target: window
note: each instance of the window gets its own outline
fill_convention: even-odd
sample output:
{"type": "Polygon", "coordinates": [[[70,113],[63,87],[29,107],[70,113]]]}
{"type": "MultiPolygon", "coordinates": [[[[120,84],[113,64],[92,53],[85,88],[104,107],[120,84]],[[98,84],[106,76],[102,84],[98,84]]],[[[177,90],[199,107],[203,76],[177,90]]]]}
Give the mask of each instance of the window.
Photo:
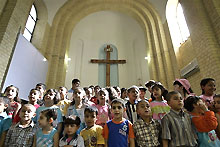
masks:
{"type": "Polygon", "coordinates": [[[32,7],[26,23],[24,32],[23,36],[29,41],[31,41],[33,34],[37,19],[37,15],[35,6],[33,4],[32,7]]]}
{"type": "Polygon", "coordinates": [[[179,0],[168,0],[166,10],[166,15],[169,28],[173,45],[174,47],[175,52],[177,51],[181,44],[185,42],[188,38],[190,35],[186,22],[183,11],[181,4],[180,5],[179,0]]]}

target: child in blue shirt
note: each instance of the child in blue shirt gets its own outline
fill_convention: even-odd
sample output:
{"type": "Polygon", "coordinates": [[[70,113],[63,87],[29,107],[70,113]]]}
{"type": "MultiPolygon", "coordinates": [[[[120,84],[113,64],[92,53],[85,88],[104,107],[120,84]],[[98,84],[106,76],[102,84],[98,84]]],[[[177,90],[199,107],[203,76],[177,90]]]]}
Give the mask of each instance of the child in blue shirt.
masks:
{"type": "Polygon", "coordinates": [[[107,122],[104,127],[103,136],[105,140],[105,144],[110,147],[129,147],[127,146],[134,147],[135,145],[134,139],[134,135],[133,128],[131,122],[123,118],[123,114],[125,111],[125,107],[124,103],[122,99],[114,99],[111,103],[111,111],[113,114],[113,119],[107,122]]]}
{"type": "Polygon", "coordinates": [[[1,140],[0,142],[0,146],[2,146],[4,142],[3,141],[5,137],[5,136],[7,133],[7,131],[10,127],[12,123],[12,119],[11,118],[6,112],[10,102],[9,103],[9,99],[5,97],[0,97],[0,136],[1,140]]]}

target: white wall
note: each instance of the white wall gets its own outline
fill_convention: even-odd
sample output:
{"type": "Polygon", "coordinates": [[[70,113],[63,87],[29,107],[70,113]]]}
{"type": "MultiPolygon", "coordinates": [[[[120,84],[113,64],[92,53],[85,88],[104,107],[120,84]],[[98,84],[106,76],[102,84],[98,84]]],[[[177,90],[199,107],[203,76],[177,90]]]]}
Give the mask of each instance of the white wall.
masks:
{"type": "Polygon", "coordinates": [[[30,89],[35,88],[36,83],[45,83],[47,71],[48,69],[48,61],[44,61],[44,56],[28,41],[20,34],[18,38],[18,39],[12,59],[9,68],[3,88],[3,93],[5,89],[8,85],[13,85],[19,88],[19,98],[24,99],[28,100],[28,95],[30,91],[30,89]]]}
{"type": "Polygon", "coordinates": [[[71,82],[73,78],[80,78],[82,86],[95,85],[98,83],[98,65],[90,63],[90,59],[98,59],[99,53],[99,48],[104,44],[112,44],[116,46],[118,50],[118,59],[125,59],[128,63],[119,65],[119,87],[129,87],[132,85],[141,83],[143,84],[150,79],[149,74],[147,62],[144,58],[147,54],[146,39],[142,29],[136,21],[131,17],[118,12],[108,11],[101,11],[89,15],[81,20],[76,26],[73,31],[72,34],[70,46],[69,55],[68,55],[71,60],[68,65],[68,69],[67,71],[65,84],[69,89],[71,86],[71,82]]]}

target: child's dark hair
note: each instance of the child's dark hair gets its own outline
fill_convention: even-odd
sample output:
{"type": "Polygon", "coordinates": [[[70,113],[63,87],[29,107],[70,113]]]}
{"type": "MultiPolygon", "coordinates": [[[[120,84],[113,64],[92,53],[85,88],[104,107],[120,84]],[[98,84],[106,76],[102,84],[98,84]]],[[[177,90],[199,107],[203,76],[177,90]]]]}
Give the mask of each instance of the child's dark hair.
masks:
{"type": "Polygon", "coordinates": [[[44,95],[43,100],[48,93],[55,93],[55,95],[53,99],[55,105],[56,104],[58,103],[60,99],[60,95],[58,91],[55,89],[48,89],[44,95]]]}
{"type": "Polygon", "coordinates": [[[69,125],[74,124],[78,126],[80,126],[81,121],[79,117],[77,116],[70,116],[66,118],[64,122],[64,125],[69,125]]]}
{"type": "Polygon", "coordinates": [[[119,98],[115,99],[111,102],[111,108],[113,104],[121,104],[123,108],[125,108],[125,104],[123,100],[119,98]]]}
{"type": "MultiPolygon", "coordinates": [[[[201,86],[205,86],[209,81],[214,81],[214,82],[216,81],[212,78],[205,78],[201,80],[200,84],[201,88],[203,87],[201,86]]],[[[205,91],[202,89],[202,94],[205,94],[205,91]]]]}
{"type": "MultiPolygon", "coordinates": [[[[107,90],[103,88],[101,88],[98,92],[99,97],[103,92],[107,97],[109,97],[109,94],[107,90]]],[[[99,100],[97,100],[97,104],[99,104],[99,100]]],[[[107,102],[107,99],[106,100],[107,102]]]]}
{"type": "Polygon", "coordinates": [[[117,99],[116,95],[115,97],[114,94],[113,90],[117,91],[112,87],[107,87],[106,89],[108,92],[109,97],[110,101],[114,101],[112,100],[117,99]]]}
{"type": "Polygon", "coordinates": [[[165,98],[167,100],[165,101],[170,101],[170,100],[173,95],[180,94],[178,91],[172,91],[168,93],[165,98]]]}
{"type": "Polygon", "coordinates": [[[12,87],[16,89],[16,95],[14,99],[14,101],[19,102],[17,103],[21,103],[21,99],[18,97],[19,89],[19,88],[13,85],[11,85],[7,87],[6,88],[4,92],[5,95],[6,91],[8,91],[8,89],[12,87]]]}
{"type": "Polygon", "coordinates": [[[95,112],[96,116],[98,115],[98,109],[97,108],[93,106],[88,106],[90,107],[86,107],[84,111],[84,115],[86,112],[91,113],[95,112]]]}
{"type": "Polygon", "coordinates": [[[164,98],[165,98],[168,92],[168,90],[166,90],[164,86],[159,82],[155,82],[155,83],[152,87],[152,92],[153,90],[153,89],[157,88],[161,89],[162,95],[164,98]]]}
{"type": "Polygon", "coordinates": [[[38,89],[34,88],[30,90],[29,94],[33,93],[31,92],[33,91],[37,91],[40,95],[40,91],[38,89]]]}
{"type": "Polygon", "coordinates": [[[56,120],[57,118],[57,109],[47,109],[40,112],[47,118],[48,122],[49,120],[49,119],[53,118],[51,119],[56,120]]]}
{"type": "Polygon", "coordinates": [[[37,86],[35,87],[41,86],[45,91],[46,89],[46,85],[43,83],[39,83],[35,85],[37,86]]]}
{"type": "Polygon", "coordinates": [[[197,96],[190,96],[185,100],[184,101],[184,107],[187,111],[192,112],[193,110],[194,109],[193,104],[197,104],[198,101],[202,99],[201,98],[197,96]]]}
{"type": "Polygon", "coordinates": [[[152,87],[155,83],[155,81],[154,80],[150,80],[146,82],[145,85],[147,88],[150,87],[152,87]]]}
{"type": "Polygon", "coordinates": [[[179,81],[174,81],[173,85],[179,85],[180,88],[181,86],[183,87],[183,93],[184,93],[184,97],[186,97],[186,94],[190,94],[190,93],[193,93],[193,90],[191,89],[191,87],[188,90],[189,90],[189,92],[188,93],[184,86],[179,81]],[[189,93],[189,92],[191,92],[189,93]]]}
{"type": "Polygon", "coordinates": [[[75,83],[80,82],[80,80],[78,79],[73,79],[72,82],[72,84],[77,84],[75,83]]]}

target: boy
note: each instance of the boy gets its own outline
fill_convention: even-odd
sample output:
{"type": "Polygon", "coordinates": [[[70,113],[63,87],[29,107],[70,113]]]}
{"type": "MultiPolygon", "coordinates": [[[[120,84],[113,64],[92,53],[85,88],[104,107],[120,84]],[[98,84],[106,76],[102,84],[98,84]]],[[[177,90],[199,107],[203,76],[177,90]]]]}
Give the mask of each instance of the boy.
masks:
{"type": "Polygon", "coordinates": [[[111,103],[111,112],[113,115],[113,119],[107,122],[104,127],[103,135],[105,139],[105,147],[128,147],[130,143],[130,147],[134,147],[135,145],[134,138],[134,134],[131,122],[123,118],[123,114],[125,111],[125,107],[124,103],[122,99],[114,99],[111,103]],[[129,144],[128,142],[129,140],[129,144]]]}
{"type": "Polygon", "coordinates": [[[78,87],[80,87],[80,80],[78,79],[73,79],[72,82],[72,87],[73,88],[69,89],[68,93],[74,93],[74,90],[78,87]]]}
{"type": "Polygon", "coordinates": [[[34,135],[36,131],[36,128],[32,119],[35,115],[36,108],[31,104],[25,104],[21,109],[20,114],[20,118],[21,118],[20,122],[13,126],[11,126],[7,133],[5,141],[5,147],[14,147],[12,146],[21,147],[32,147],[34,138],[34,135]]]}
{"type": "Polygon", "coordinates": [[[160,141],[159,143],[161,132],[161,126],[159,122],[160,121],[154,120],[152,118],[152,114],[149,102],[145,100],[140,100],[137,104],[137,113],[140,117],[141,118],[136,121],[133,126],[135,137],[137,138],[135,138],[139,147],[155,147],[160,145],[160,141]]]}
{"type": "Polygon", "coordinates": [[[98,111],[96,107],[92,107],[86,107],[84,111],[85,122],[86,124],[86,128],[81,131],[80,134],[83,138],[84,139],[84,143],[85,147],[94,147],[92,146],[100,147],[104,147],[105,142],[103,137],[102,134],[103,128],[101,126],[97,125],[95,125],[95,123],[97,119],[98,111]]]}
{"type": "Polygon", "coordinates": [[[41,93],[39,90],[35,89],[31,89],[28,97],[29,99],[29,104],[31,104],[37,109],[39,107],[41,106],[38,104],[37,103],[38,99],[39,100],[41,93]]]}
{"type": "Polygon", "coordinates": [[[40,95],[38,100],[37,102],[41,107],[44,103],[43,98],[44,94],[46,91],[46,85],[42,83],[38,83],[35,88],[40,91],[40,95]]]}
{"type": "Polygon", "coordinates": [[[60,109],[62,113],[63,116],[66,116],[67,112],[67,110],[71,102],[71,100],[68,100],[67,97],[67,88],[65,87],[59,87],[59,91],[61,100],[59,101],[57,105],[60,109]]]}
{"type": "Polygon", "coordinates": [[[162,137],[163,147],[173,146],[177,146],[178,147],[180,146],[195,147],[197,144],[196,138],[197,139],[196,133],[192,125],[191,119],[189,114],[185,113],[183,110],[183,99],[180,94],[180,93],[176,91],[172,91],[167,94],[166,99],[168,103],[168,104],[171,108],[170,112],[165,115],[162,119],[161,123],[162,129],[162,137]]]}
{"type": "Polygon", "coordinates": [[[10,116],[8,116],[8,114],[6,112],[8,107],[10,103],[8,98],[4,97],[0,97],[0,138],[1,138],[0,142],[0,146],[3,146],[4,142],[2,141],[4,140],[8,130],[10,127],[12,123],[12,120],[10,116]]]}
{"type": "Polygon", "coordinates": [[[127,103],[125,104],[127,116],[128,116],[128,120],[132,122],[130,123],[135,123],[133,122],[137,121],[136,105],[136,101],[139,96],[139,88],[137,86],[133,86],[129,88],[128,88],[127,92],[128,92],[127,94],[129,99],[127,103]]]}

